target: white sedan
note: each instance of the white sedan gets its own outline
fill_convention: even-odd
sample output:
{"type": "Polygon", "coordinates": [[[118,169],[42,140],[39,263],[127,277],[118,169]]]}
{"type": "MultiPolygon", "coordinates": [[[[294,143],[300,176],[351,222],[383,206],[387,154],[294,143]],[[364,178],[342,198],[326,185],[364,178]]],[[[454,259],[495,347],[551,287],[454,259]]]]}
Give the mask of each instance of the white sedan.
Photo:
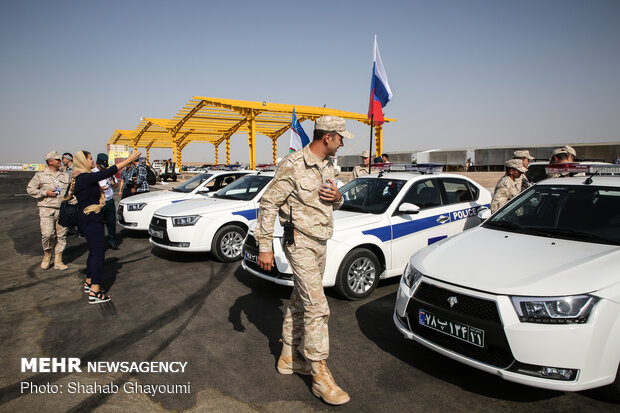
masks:
{"type": "Polygon", "coordinates": [[[170,204],[192,199],[200,199],[208,196],[238,179],[248,174],[255,174],[257,171],[215,171],[207,173],[202,173],[195,176],[186,182],[170,190],[164,191],[157,191],[131,196],[120,201],[117,211],[118,215],[118,223],[125,229],[131,230],[146,231],[148,230],[154,211],[159,208],[170,204]]]}
{"type": "Polygon", "coordinates": [[[481,226],[424,249],[412,256],[399,285],[393,320],[404,336],[454,360],[518,383],[554,390],[576,391],[605,386],[608,394],[620,401],[620,209],[620,177],[592,176],[549,179],[539,182],[499,210],[481,226]]]}
{"type": "MultiPolygon", "coordinates": [[[[478,209],[490,204],[491,198],[489,191],[466,177],[452,174],[423,174],[415,172],[390,172],[360,177],[344,185],[341,190],[345,200],[342,208],[334,212],[334,232],[327,244],[326,268],[323,279],[324,287],[335,287],[342,296],[350,300],[360,299],[371,294],[380,279],[401,275],[409,257],[412,253],[426,246],[479,224],[478,209]]],[[[244,247],[244,258],[241,266],[251,274],[282,285],[293,286],[293,273],[281,246],[282,231],[277,221],[273,244],[276,266],[268,274],[256,265],[258,250],[252,231],[248,235],[244,247]]]]}
{"type": "Polygon", "coordinates": [[[248,227],[252,221],[256,220],[260,199],[267,185],[273,178],[275,172],[260,172],[255,174],[247,175],[241,178],[207,198],[176,203],[156,210],[149,226],[150,242],[158,247],[176,251],[199,252],[211,252],[216,259],[225,262],[240,260],[242,246],[248,227]]]}

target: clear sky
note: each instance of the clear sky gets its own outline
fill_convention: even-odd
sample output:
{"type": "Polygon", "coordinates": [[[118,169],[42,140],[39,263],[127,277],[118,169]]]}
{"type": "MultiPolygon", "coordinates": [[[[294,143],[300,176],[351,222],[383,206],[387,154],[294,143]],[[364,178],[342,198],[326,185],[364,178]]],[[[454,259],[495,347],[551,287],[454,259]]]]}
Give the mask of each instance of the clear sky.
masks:
{"type": "MultiPolygon", "coordinates": [[[[142,117],[172,118],[193,96],[201,96],[327,107],[366,114],[372,64],[372,46],[375,33],[394,96],[384,110],[386,115],[399,121],[384,127],[384,151],[493,146],[620,141],[620,0],[502,0],[310,1],[112,1],[59,1],[1,0],[0,7],[0,116],[2,147],[0,162],[40,162],[48,150],[101,152],[115,129],[134,129],[142,117]]],[[[183,152],[183,161],[213,161],[213,145],[193,142],[183,152]]],[[[368,146],[369,130],[365,125],[349,123],[357,137],[338,154],[358,153],[368,146]]],[[[234,135],[231,146],[231,161],[248,161],[247,135],[234,135]]],[[[258,135],[257,162],[271,161],[271,141],[258,135]]],[[[288,132],[278,142],[279,156],[288,153],[288,132]]],[[[151,150],[151,159],[171,157],[171,150],[151,150]]],[[[309,134],[314,126],[308,121],[301,124],[309,134]]]]}

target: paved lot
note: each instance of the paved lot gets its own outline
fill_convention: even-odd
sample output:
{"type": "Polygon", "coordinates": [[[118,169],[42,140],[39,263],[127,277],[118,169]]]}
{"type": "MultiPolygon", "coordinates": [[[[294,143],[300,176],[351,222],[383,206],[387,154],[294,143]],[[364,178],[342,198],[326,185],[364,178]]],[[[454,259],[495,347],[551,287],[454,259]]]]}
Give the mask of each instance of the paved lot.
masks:
{"type": "MultiPolygon", "coordinates": [[[[250,277],[235,264],[220,264],[203,255],[171,254],[151,247],[146,236],[125,234],[120,250],[106,252],[105,283],[111,286],[112,303],[90,306],[80,287],[87,255],[85,239],[71,236],[66,253],[69,271],[40,270],[41,250],[37,210],[34,200],[24,194],[30,173],[0,174],[0,274],[0,343],[3,355],[0,361],[0,411],[15,412],[42,411],[140,411],[297,412],[334,410],[311,395],[309,378],[277,375],[275,365],[279,351],[278,335],[290,290],[250,277]],[[88,361],[188,362],[184,373],[46,373],[20,372],[21,357],[80,357],[83,367],[88,361]],[[189,384],[189,393],[147,395],[124,390],[125,382],[154,385],[189,384]],[[117,384],[119,391],[112,394],[68,394],[70,384],[117,384]],[[57,385],[63,394],[21,392],[22,383],[43,387],[57,385]]],[[[330,366],[338,383],[351,394],[352,402],[337,409],[350,412],[401,411],[563,411],[617,412],[620,406],[607,402],[595,392],[565,394],[512,384],[452,361],[401,338],[391,321],[397,281],[386,282],[368,299],[357,302],[341,301],[329,291],[331,348],[330,366]]]]}

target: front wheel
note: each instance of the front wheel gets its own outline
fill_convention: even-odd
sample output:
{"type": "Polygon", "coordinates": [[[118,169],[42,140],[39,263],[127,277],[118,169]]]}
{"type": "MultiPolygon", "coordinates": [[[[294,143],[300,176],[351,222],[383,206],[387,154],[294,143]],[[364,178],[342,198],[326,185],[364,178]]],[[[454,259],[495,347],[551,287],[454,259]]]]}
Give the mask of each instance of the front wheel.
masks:
{"type": "Polygon", "coordinates": [[[620,403],[620,365],[619,365],[616,376],[615,381],[611,384],[604,387],[598,389],[600,393],[601,393],[617,403],[620,403]]]}
{"type": "Polygon", "coordinates": [[[236,225],[226,225],[219,229],[215,235],[213,240],[211,249],[212,253],[217,260],[223,262],[230,262],[237,261],[241,259],[242,246],[246,235],[246,230],[236,225]]]}
{"type": "Polygon", "coordinates": [[[352,251],[345,257],[339,269],[336,281],[335,287],[339,294],[345,298],[351,300],[359,300],[370,295],[377,285],[381,271],[379,261],[373,252],[365,248],[361,248],[352,251]]]}

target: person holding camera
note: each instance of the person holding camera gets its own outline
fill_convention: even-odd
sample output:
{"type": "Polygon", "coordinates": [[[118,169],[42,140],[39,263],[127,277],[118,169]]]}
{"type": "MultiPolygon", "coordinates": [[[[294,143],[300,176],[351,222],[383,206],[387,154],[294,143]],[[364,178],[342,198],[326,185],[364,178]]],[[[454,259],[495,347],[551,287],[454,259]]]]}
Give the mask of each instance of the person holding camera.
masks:
{"type": "Polygon", "coordinates": [[[123,161],[106,169],[94,173],[95,163],[89,151],[78,151],[74,157],[74,164],[75,168],[69,193],[65,198],[76,195],[78,207],[77,222],[80,230],[86,237],[89,253],[87,260],[86,277],[84,284],[84,289],[89,295],[89,304],[95,304],[102,303],[110,300],[110,296],[106,295],[101,288],[105,255],[104,217],[101,211],[105,205],[105,195],[102,191],[99,182],[112,176],[139,157],[140,153],[136,152],[123,161]]]}
{"type": "Polygon", "coordinates": [[[344,201],[335,182],[334,167],[330,159],[343,144],[344,138],[354,138],[346,129],[344,119],[333,116],[324,116],[316,119],[313,140],[310,144],[286,157],[279,163],[274,177],[262,198],[254,234],[259,246],[258,266],[262,269],[269,272],[275,264],[272,244],[275,219],[278,215],[285,230],[283,248],[294,275],[294,287],[284,319],[282,330],[282,350],[276,369],[282,374],[300,373],[313,376],[312,392],[329,404],[340,405],[350,401],[349,395],[336,384],[326,364],[329,353],[328,320],[330,314],[322,283],[326,254],[326,245],[333,232],[333,210],[341,207],[344,201]],[[297,351],[302,341],[305,360],[300,359],[297,351]]]}
{"type": "Polygon", "coordinates": [[[66,237],[67,229],[58,223],[62,194],[67,190],[70,179],[68,174],[61,170],[62,163],[60,154],[55,151],[51,151],[44,157],[47,165],[44,171],[37,172],[27,185],[27,193],[38,200],[41,233],[44,255],[40,267],[45,270],[49,268],[54,261],[54,269],[63,270],[69,268],[62,262],[62,255],[66,245],[66,237]],[[51,255],[54,249],[54,257],[51,255]]]}

